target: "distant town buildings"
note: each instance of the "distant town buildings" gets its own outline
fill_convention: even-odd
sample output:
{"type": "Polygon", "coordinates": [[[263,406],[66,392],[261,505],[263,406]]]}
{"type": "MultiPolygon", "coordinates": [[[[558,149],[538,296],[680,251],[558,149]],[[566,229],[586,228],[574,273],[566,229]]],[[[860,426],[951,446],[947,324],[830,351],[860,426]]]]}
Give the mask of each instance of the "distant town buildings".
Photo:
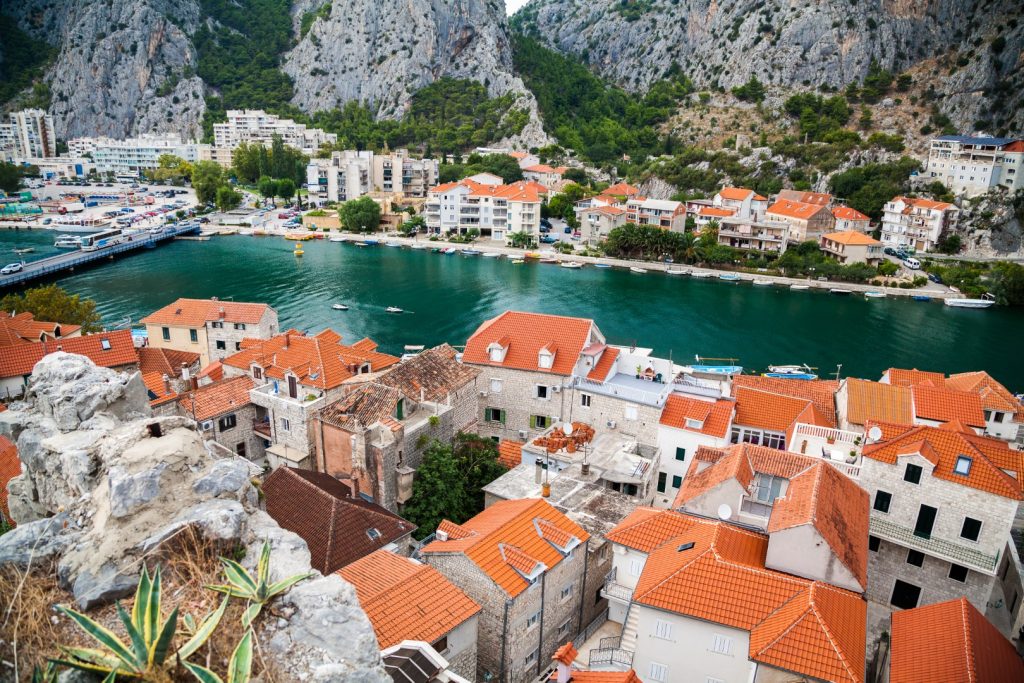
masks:
{"type": "Polygon", "coordinates": [[[861,231],[851,230],[823,234],[820,239],[820,247],[823,252],[841,264],[864,263],[875,266],[884,258],[882,242],[861,231]]]}
{"type": "Polygon", "coordinates": [[[939,181],[956,195],[971,197],[983,194],[994,188],[1001,188],[1011,192],[1024,186],[1024,139],[947,135],[933,139],[930,144],[928,159],[919,178],[927,182],[939,181]]]}
{"type": "Polygon", "coordinates": [[[56,157],[57,153],[56,147],[57,139],[54,129],[54,121],[51,115],[40,109],[27,109],[9,113],[7,123],[0,123],[0,155],[20,161],[56,157]]]}
{"type": "Polygon", "coordinates": [[[77,138],[69,141],[69,152],[74,156],[91,155],[97,171],[104,173],[108,172],[120,175],[138,176],[144,171],[157,168],[162,155],[173,155],[191,162],[199,161],[199,150],[201,146],[194,142],[183,143],[177,135],[169,134],[146,134],[134,138],[114,139],[105,137],[95,138],[77,138]]]}
{"type": "Polygon", "coordinates": [[[526,180],[510,184],[502,184],[502,178],[490,174],[482,173],[460,181],[443,184],[430,189],[424,211],[428,231],[435,234],[452,233],[465,236],[472,229],[482,238],[504,244],[513,233],[525,233],[535,239],[540,237],[541,204],[547,189],[541,185],[526,180]]]}
{"type": "Polygon", "coordinates": [[[438,179],[438,162],[433,159],[412,159],[407,150],[378,154],[368,150],[360,151],[346,150],[332,152],[330,159],[312,159],[307,167],[307,185],[310,201],[321,204],[339,202],[357,198],[370,193],[399,193],[404,196],[416,198],[425,198],[438,179]]]}
{"type": "Polygon", "coordinates": [[[227,110],[227,122],[213,124],[214,147],[222,149],[233,149],[242,143],[255,143],[270,147],[274,136],[279,136],[284,143],[301,151],[308,156],[314,156],[322,145],[331,144],[337,141],[337,136],[315,128],[259,110],[227,110]]]}
{"type": "Polygon", "coordinates": [[[265,304],[248,303],[210,299],[201,300],[181,298],[143,318],[140,322],[146,326],[150,346],[159,348],[198,353],[204,366],[214,361],[219,361],[241,350],[243,339],[269,339],[278,333],[278,320],[276,310],[265,304]]]}

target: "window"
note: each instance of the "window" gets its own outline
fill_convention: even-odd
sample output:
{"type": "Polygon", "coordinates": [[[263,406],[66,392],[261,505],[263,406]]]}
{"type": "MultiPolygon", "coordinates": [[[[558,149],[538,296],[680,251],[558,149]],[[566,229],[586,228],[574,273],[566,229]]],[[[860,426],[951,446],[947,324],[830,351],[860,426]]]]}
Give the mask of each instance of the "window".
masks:
{"type": "Polygon", "coordinates": [[[216,321],[211,323],[211,327],[215,329],[222,329],[223,327],[223,322],[219,321],[216,321]]]}
{"type": "Polygon", "coordinates": [[[990,421],[992,418],[992,411],[988,410],[983,410],[984,419],[986,422],[990,421]]]}
{"type": "Polygon", "coordinates": [[[631,576],[640,576],[644,565],[644,561],[639,559],[630,559],[629,570],[631,576]]]}
{"type": "Polygon", "coordinates": [[[658,493],[664,493],[666,489],[666,485],[667,475],[665,472],[660,472],[658,476],[657,489],[658,493]]]}
{"type": "Polygon", "coordinates": [[[909,564],[919,567],[923,567],[924,558],[924,554],[919,551],[915,550],[909,550],[906,561],[909,564]]]}
{"type": "Polygon", "coordinates": [[[961,537],[972,541],[978,541],[982,524],[981,521],[969,517],[965,517],[962,527],[961,533],[961,537]]]}
{"type": "Polygon", "coordinates": [[[674,475],[672,479],[672,487],[677,489],[681,487],[682,477],[678,475],[674,475]]]}
{"type": "Polygon", "coordinates": [[[671,640],[672,635],[672,623],[657,618],[655,625],[654,636],[661,639],[671,640]]]}
{"type": "Polygon", "coordinates": [[[538,650],[534,649],[525,659],[525,665],[529,666],[537,661],[538,655],[538,650]]]}
{"type": "Polygon", "coordinates": [[[545,385],[536,385],[535,395],[537,399],[547,399],[549,396],[549,388],[545,385]]]}
{"type": "Polygon", "coordinates": [[[231,414],[221,418],[218,422],[218,426],[221,431],[229,430],[235,427],[237,423],[237,420],[235,414],[231,414]]]}
{"type": "Polygon", "coordinates": [[[627,420],[636,420],[638,417],[638,412],[636,407],[632,406],[627,406],[624,411],[624,418],[627,420]]]}
{"type": "Polygon", "coordinates": [[[570,620],[567,620],[558,627],[557,632],[558,636],[560,637],[564,636],[568,632],[570,624],[570,620]]]}
{"type": "Polygon", "coordinates": [[[550,422],[550,418],[546,416],[540,415],[532,415],[530,418],[530,424],[531,428],[541,429],[545,429],[549,426],[550,422]]]}
{"type": "Polygon", "coordinates": [[[236,454],[242,457],[246,457],[246,444],[243,442],[238,442],[235,447],[236,454]]]}
{"type": "Polygon", "coordinates": [[[921,479],[922,469],[920,466],[908,463],[905,470],[904,479],[906,481],[915,484],[919,484],[921,479]]]}
{"type": "Polygon", "coordinates": [[[252,367],[252,375],[254,379],[262,379],[263,375],[262,369],[259,367],[252,367]]]}
{"type": "Polygon", "coordinates": [[[165,342],[170,340],[170,331],[168,327],[163,327],[161,328],[162,332],[162,338],[165,342]]]}
{"type": "Polygon", "coordinates": [[[235,350],[237,351],[241,350],[241,343],[240,341],[236,341],[234,345],[235,346],[235,350]]]}
{"type": "Polygon", "coordinates": [[[729,654],[731,649],[732,642],[732,638],[718,634],[713,635],[712,651],[719,654],[729,654]]]}
{"type": "Polygon", "coordinates": [[[280,418],[280,429],[285,432],[290,431],[290,421],[285,418],[280,418]]]}
{"type": "Polygon", "coordinates": [[[584,407],[591,407],[592,403],[592,397],[590,394],[582,393],[580,394],[581,406],[584,407]]]}
{"type": "Polygon", "coordinates": [[[574,584],[575,583],[571,582],[563,587],[560,592],[560,600],[564,601],[570,598],[572,594],[574,588],[574,584]]]}
{"type": "Polygon", "coordinates": [[[686,449],[681,447],[676,447],[675,452],[675,459],[678,461],[685,461],[686,449]]]}
{"type": "Polygon", "coordinates": [[[101,348],[104,350],[109,350],[111,349],[111,345],[109,340],[110,339],[104,338],[102,339],[101,340],[101,348]]]}
{"type": "Polygon", "coordinates": [[[657,682],[663,682],[667,680],[667,676],[668,666],[654,662],[651,662],[649,666],[648,679],[649,680],[657,682]]]}
{"type": "Polygon", "coordinates": [[[995,412],[993,415],[994,422],[998,423],[1002,423],[1006,414],[1005,414],[1001,412],[995,412]]]}
{"type": "Polygon", "coordinates": [[[502,380],[498,379],[490,379],[490,391],[494,393],[500,393],[502,390],[503,384],[502,380]]]}
{"type": "Polygon", "coordinates": [[[869,550],[873,552],[878,552],[880,546],[880,542],[881,542],[879,538],[874,536],[869,536],[869,550]]]}
{"type": "Polygon", "coordinates": [[[432,644],[433,649],[440,654],[447,652],[448,648],[448,641],[446,635],[432,644]]]}
{"type": "Polygon", "coordinates": [[[877,490],[876,493],[873,508],[879,512],[888,513],[890,509],[892,494],[881,490],[877,490]]]}
{"type": "Polygon", "coordinates": [[[216,340],[215,345],[217,350],[226,350],[226,341],[222,340],[216,340]]]}
{"type": "Polygon", "coordinates": [[[526,630],[530,630],[532,628],[537,624],[539,620],[540,612],[538,611],[527,618],[525,626],[526,630]]]}
{"type": "Polygon", "coordinates": [[[911,609],[917,606],[920,597],[921,587],[896,579],[890,602],[894,607],[902,609],[911,609]]]}
{"type": "Polygon", "coordinates": [[[759,502],[770,505],[781,495],[782,484],[787,480],[780,477],[759,473],[756,476],[753,497],[759,502]]]}
{"type": "Polygon", "coordinates": [[[950,579],[963,583],[965,583],[968,575],[968,569],[960,565],[952,564],[948,575],[950,579]]]}
{"type": "Polygon", "coordinates": [[[959,455],[957,458],[954,469],[955,473],[964,476],[969,475],[971,469],[972,461],[970,457],[963,455],[959,455]]]}
{"type": "Polygon", "coordinates": [[[234,329],[237,330],[246,330],[246,324],[242,323],[235,323],[234,325],[234,329]]]}
{"type": "Polygon", "coordinates": [[[190,329],[189,332],[190,336],[190,340],[193,344],[198,342],[198,334],[196,329],[190,329]]]}
{"type": "Polygon", "coordinates": [[[504,424],[505,422],[505,411],[500,409],[487,407],[489,408],[485,408],[485,413],[484,420],[490,422],[498,422],[504,424]]]}

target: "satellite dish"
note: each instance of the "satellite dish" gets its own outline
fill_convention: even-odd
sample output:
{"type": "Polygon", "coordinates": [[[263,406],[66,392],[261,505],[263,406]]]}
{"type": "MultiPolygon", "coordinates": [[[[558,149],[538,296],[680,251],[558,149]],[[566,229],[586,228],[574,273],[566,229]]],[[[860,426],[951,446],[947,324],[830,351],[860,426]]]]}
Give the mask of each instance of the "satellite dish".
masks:
{"type": "Polygon", "coordinates": [[[868,432],[868,437],[871,441],[876,442],[882,438],[883,434],[881,429],[877,426],[872,426],[868,432]]]}
{"type": "Polygon", "coordinates": [[[573,424],[570,422],[565,422],[562,426],[562,430],[566,436],[570,436],[573,432],[573,424]]]}
{"type": "Polygon", "coordinates": [[[718,515],[720,519],[725,520],[729,520],[732,516],[733,512],[732,507],[727,504],[721,504],[718,508],[718,515]]]}

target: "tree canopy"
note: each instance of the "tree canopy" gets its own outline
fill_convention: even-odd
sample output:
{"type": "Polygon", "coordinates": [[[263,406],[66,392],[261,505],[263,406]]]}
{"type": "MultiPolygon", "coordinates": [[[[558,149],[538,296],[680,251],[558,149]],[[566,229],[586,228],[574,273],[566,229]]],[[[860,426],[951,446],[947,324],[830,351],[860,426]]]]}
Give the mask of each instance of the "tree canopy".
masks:
{"type": "Polygon", "coordinates": [[[82,299],[78,294],[72,294],[55,284],[25,290],[22,294],[11,293],[0,299],[0,310],[11,312],[31,312],[37,320],[68,324],[81,325],[83,334],[101,331],[101,318],[96,309],[96,302],[90,299],[82,299]]]}
{"type": "Polygon", "coordinates": [[[380,222],[381,209],[378,203],[368,196],[364,196],[357,199],[350,200],[341,204],[339,211],[339,219],[342,225],[348,230],[356,232],[372,232],[377,230],[380,222]]]}

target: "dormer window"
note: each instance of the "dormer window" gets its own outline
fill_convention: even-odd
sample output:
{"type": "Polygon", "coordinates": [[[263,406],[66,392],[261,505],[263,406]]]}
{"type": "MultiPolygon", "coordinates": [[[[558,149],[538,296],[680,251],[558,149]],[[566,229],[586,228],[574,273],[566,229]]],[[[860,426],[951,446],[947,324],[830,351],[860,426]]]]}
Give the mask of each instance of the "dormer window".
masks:
{"type": "Polygon", "coordinates": [[[543,369],[550,369],[553,365],[554,355],[546,350],[540,350],[538,357],[538,366],[543,369]]]}
{"type": "Polygon", "coordinates": [[[263,371],[261,367],[253,365],[251,369],[253,378],[259,380],[263,378],[263,371]]]}
{"type": "Polygon", "coordinates": [[[691,418],[686,418],[685,423],[686,427],[690,429],[694,429],[699,430],[703,428],[704,424],[702,420],[691,418]]]}
{"type": "Polygon", "coordinates": [[[102,339],[101,340],[101,348],[104,350],[110,350],[111,348],[111,344],[109,340],[110,339],[104,338],[102,339]]]}
{"type": "Polygon", "coordinates": [[[969,476],[973,460],[971,458],[965,455],[959,455],[957,458],[954,470],[957,474],[964,476],[969,476]]]}
{"type": "Polygon", "coordinates": [[[489,344],[487,348],[488,357],[491,362],[500,363],[504,361],[509,345],[509,341],[507,337],[503,337],[503,338],[489,344]]]}

